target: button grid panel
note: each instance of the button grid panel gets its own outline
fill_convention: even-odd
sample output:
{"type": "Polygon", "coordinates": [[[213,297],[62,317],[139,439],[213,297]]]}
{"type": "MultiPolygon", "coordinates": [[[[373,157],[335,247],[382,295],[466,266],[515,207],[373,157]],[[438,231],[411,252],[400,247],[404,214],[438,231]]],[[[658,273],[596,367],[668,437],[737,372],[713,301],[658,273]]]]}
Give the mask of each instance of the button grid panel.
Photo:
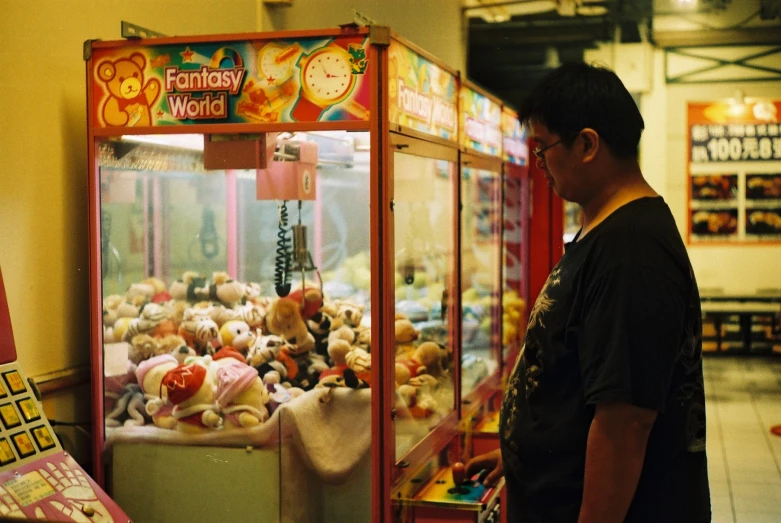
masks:
{"type": "Polygon", "coordinates": [[[0,365],[0,434],[0,473],[23,464],[57,452],[62,449],[37,400],[24,375],[16,362],[0,365]]]}

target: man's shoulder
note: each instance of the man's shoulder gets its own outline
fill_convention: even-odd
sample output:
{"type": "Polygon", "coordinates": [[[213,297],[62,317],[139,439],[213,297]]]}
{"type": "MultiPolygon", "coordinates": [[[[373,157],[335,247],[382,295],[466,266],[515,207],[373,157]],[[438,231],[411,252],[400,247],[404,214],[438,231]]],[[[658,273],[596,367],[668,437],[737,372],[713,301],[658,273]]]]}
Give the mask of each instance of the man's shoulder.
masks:
{"type": "Polygon", "coordinates": [[[630,236],[634,239],[641,240],[654,237],[660,234],[672,234],[679,236],[675,221],[669,208],[663,200],[654,198],[643,198],[632,202],[620,208],[605,220],[604,225],[601,232],[606,235],[630,236]]]}
{"type": "Polygon", "coordinates": [[[647,256],[656,252],[661,253],[668,253],[676,251],[685,252],[685,247],[680,233],[670,210],[663,201],[641,201],[627,206],[617,211],[603,223],[603,227],[594,230],[594,245],[598,248],[594,251],[618,260],[625,256],[642,261],[647,256]]]}

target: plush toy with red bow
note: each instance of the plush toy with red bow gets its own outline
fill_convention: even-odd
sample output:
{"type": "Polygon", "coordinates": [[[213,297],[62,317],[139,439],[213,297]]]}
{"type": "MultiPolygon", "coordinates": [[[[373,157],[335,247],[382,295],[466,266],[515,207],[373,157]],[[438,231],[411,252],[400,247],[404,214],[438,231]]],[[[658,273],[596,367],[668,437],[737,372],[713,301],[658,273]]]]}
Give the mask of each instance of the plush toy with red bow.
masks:
{"type": "Polygon", "coordinates": [[[136,375],[138,383],[141,387],[146,401],[146,411],[152,418],[154,424],[160,428],[172,429],[176,428],[176,420],[172,414],[173,406],[167,400],[166,389],[160,387],[164,376],[180,364],[172,354],[162,354],[141,362],[136,369],[136,375]]]}
{"type": "Polygon", "coordinates": [[[216,429],[222,426],[223,420],[219,413],[219,409],[215,402],[215,395],[214,384],[204,366],[195,363],[191,364],[178,366],[166,373],[161,383],[169,402],[174,405],[172,414],[176,421],[176,430],[186,433],[200,433],[216,429]]]}

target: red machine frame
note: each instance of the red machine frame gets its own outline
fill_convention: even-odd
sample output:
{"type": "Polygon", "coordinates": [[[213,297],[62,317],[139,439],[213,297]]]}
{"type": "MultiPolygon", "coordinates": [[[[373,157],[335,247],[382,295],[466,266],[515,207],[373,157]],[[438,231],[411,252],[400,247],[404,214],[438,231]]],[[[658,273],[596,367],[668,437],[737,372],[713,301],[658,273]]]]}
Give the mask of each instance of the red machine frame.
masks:
{"type": "Polygon", "coordinates": [[[529,173],[532,200],[530,217],[529,235],[530,255],[528,283],[528,298],[527,303],[530,307],[542,289],[552,268],[556,265],[563,254],[564,214],[563,201],[549,186],[542,169],[537,166],[536,161],[532,161],[529,166],[529,173]]]}

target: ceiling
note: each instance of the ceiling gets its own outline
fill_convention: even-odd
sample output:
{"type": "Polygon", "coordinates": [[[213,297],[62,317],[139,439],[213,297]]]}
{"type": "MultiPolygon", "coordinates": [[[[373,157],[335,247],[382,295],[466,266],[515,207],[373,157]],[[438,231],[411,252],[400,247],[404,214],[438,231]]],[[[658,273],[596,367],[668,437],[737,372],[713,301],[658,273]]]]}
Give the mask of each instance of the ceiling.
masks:
{"type": "MultiPolygon", "coordinates": [[[[539,79],[559,64],[571,61],[583,61],[584,50],[597,47],[598,42],[636,43],[643,41],[654,42],[654,36],[664,36],[654,32],[654,20],[666,20],[678,16],[708,16],[731,15],[736,8],[747,8],[750,0],[686,0],[464,0],[463,7],[468,26],[467,76],[512,105],[518,106],[523,97],[539,79]]],[[[760,2],[763,8],[780,0],[754,0],[755,21],[759,20],[760,2]]],[[[706,38],[712,37],[713,31],[706,38]]]]}

